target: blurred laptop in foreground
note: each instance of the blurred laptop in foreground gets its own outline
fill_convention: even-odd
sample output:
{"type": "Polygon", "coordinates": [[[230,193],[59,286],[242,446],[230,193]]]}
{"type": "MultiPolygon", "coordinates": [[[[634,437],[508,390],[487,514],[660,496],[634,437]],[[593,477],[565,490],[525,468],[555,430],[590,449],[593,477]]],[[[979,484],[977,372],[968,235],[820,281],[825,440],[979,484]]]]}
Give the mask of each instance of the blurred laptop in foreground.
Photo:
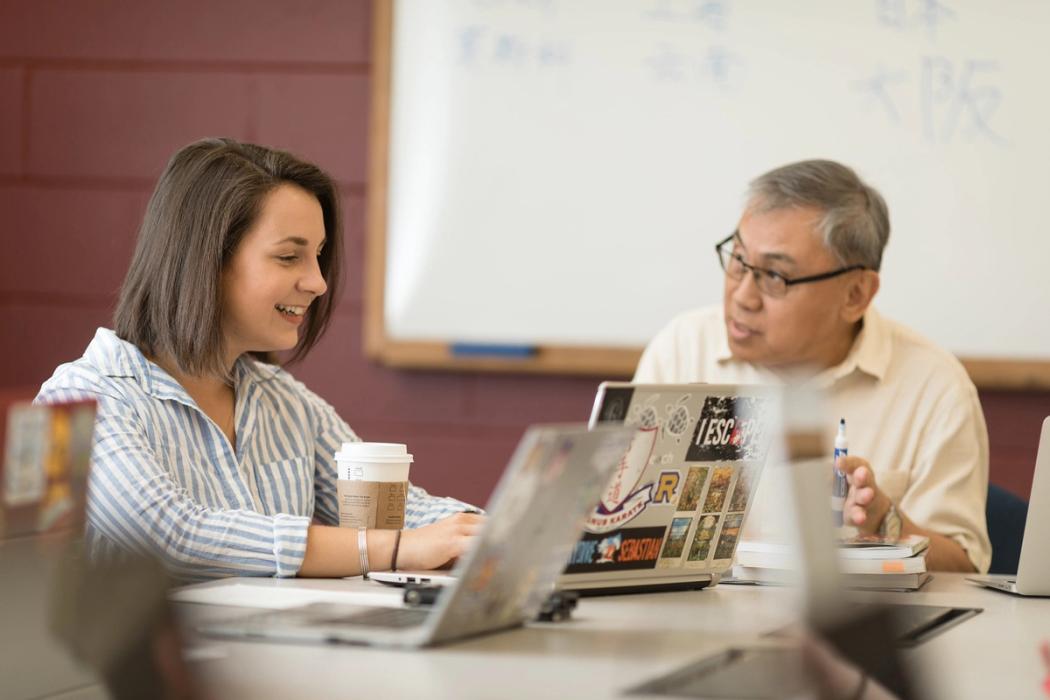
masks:
{"type": "MultiPolygon", "coordinates": [[[[586,426],[533,426],[526,431],[500,481],[489,504],[487,521],[472,550],[456,564],[453,583],[446,587],[433,608],[385,607],[320,603],[206,623],[200,629],[207,634],[232,638],[372,645],[409,648],[433,645],[519,626],[536,615],[547,598],[582,527],[584,515],[592,509],[602,488],[626,451],[634,431],[616,425],[587,430],[586,426]]],[[[222,581],[203,585],[222,586],[222,581]]]]}
{"type": "Polygon", "coordinates": [[[34,405],[27,402],[14,403],[9,406],[0,441],[4,445],[2,465],[0,469],[0,539],[68,532],[82,532],[85,520],[87,484],[96,407],[93,401],[48,405],[34,405]]]}
{"type": "Polygon", "coordinates": [[[89,560],[83,544],[91,453],[96,406],[91,400],[47,405],[24,402],[6,402],[6,420],[0,421],[0,442],[3,458],[0,468],[0,617],[4,622],[0,648],[0,698],[49,697],[72,692],[85,697],[109,697],[119,700],[148,697],[190,700],[203,698],[184,660],[180,631],[165,600],[169,582],[159,563],[145,557],[130,554],[118,560],[101,562],[89,560]]]}

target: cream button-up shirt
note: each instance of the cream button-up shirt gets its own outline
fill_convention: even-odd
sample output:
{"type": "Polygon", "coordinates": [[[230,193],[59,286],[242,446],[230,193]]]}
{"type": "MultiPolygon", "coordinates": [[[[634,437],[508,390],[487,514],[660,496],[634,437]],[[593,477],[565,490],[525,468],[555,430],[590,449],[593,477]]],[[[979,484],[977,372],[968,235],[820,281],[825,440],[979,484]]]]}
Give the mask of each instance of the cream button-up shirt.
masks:
{"type": "MultiPolygon", "coordinates": [[[[958,541],[978,571],[987,571],[992,556],[985,518],[989,460],[987,430],[975,386],[958,360],[920,335],[870,309],[845,361],[824,371],[814,380],[826,391],[829,408],[847,421],[850,454],[866,458],[872,466],[878,487],[918,525],[958,541]]],[[[706,382],[710,383],[777,384],[777,375],[759,366],[732,358],[721,307],[709,307],[682,313],[661,330],[645,350],[634,377],[634,382],[659,383],[706,382]]],[[[761,526],[767,494],[758,493],[749,520],[749,530],[756,532],[761,526]]]]}

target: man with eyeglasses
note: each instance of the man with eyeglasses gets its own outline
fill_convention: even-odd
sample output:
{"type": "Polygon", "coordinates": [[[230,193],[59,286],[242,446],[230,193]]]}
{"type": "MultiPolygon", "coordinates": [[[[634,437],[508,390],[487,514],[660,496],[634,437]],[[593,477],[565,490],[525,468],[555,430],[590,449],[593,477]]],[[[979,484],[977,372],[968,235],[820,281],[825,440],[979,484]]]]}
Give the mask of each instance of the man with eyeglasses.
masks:
{"type": "MultiPolygon", "coordinates": [[[[816,159],[792,164],[765,173],[750,184],[747,204],[736,231],[715,246],[725,277],[723,305],[686,312],[673,320],[646,348],[635,375],[635,382],[773,383],[802,371],[826,391],[831,407],[848,422],[851,456],[840,459],[839,468],[848,474],[850,485],[843,518],[862,532],[896,535],[914,533],[930,536],[927,564],[931,570],[987,571],[991,555],[984,514],[988,477],[987,429],[974,385],[957,359],[915,332],[877,313],[871,303],[880,286],[879,268],[891,226],[883,197],[844,165],[816,159]]],[[[761,528],[761,512],[754,513],[751,522],[761,528]]]]}

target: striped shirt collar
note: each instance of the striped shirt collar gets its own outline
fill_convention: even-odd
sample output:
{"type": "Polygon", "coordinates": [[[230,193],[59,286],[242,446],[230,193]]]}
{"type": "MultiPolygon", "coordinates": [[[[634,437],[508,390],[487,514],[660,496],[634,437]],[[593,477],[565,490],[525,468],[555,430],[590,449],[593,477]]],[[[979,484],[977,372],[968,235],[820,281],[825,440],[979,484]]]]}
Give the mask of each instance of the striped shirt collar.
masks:
{"type": "MultiPolygon", "coordinates": [[[[132,378],[141,386],[144,391],[155,398],[180,401],[191,405],[195,404],[182,386],[163,369],[151,361],[133,344],[120,338],[111,329],[99,328],[84,354],[84,359],[100,373],[106,376],[132,378]]],[[[239,392],[252,384],[270,381],[282,370],[279,366],[262,363],[245,354],[237,360],[234,369],[234,385],[239,392]]]]}
{"type": "MultiPolygon", "coordinates": [[[[862,320],[862,328],[855,339],[847,356],[841,363],[822,372],[817,377],[817,382],[824,386],[829,386],[857,371],[864,373],[879,381],[883,380],[892,358],[892,343],[881,316],[873,307],[869,307],[862,320]]],[[[716,343],[716,359],[720,364],[737,362],[731,351],[723,317],[719,327],[716,343]]]]}

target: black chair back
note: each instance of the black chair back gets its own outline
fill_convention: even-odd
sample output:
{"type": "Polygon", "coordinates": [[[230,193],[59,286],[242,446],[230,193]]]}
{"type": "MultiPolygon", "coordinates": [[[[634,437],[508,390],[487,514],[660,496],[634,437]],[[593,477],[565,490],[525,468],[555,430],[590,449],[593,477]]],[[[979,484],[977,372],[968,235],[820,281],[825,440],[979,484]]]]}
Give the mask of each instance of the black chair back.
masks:
{"type": "Polygon", "coordinates": [[[986,512],[988,531],[992,547],[992,557],[989,573],[996,574],[1017,574],[1020,555],[1028,509],[1028,503],[1009,491],[993,484],[989,484],[986,512]]]}

